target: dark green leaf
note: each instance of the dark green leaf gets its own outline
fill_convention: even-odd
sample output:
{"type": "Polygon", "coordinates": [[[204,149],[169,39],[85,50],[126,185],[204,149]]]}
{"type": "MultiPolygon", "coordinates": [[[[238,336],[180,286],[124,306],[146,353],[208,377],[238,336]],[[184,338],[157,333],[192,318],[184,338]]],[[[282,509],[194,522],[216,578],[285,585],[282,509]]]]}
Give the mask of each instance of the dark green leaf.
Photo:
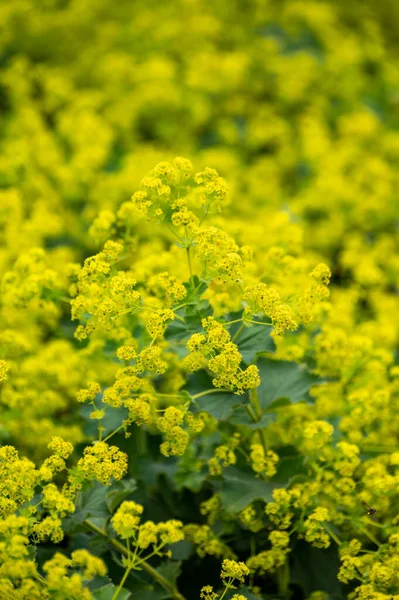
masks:
{"type": "Polygon", "coordinates": [[[77,507],[75,511],[71,516],[74,521],[83,522],[86,518],[105,519],[109,516],[109,513],[106,504],[106,496],[109,488],[97,482],[92,482],[88,490],[81,492],[78,496],[77,507]]]}
{"type": "Polygon", "coordinates": [[[96,575],[91,581],[87,583],[87,587],[91,590],[99,590],[104,587],[110,584],[112,584],[112,581],[109,576],[100,576],[96,575]]]}
{"type": "Polygon", "coordinates": [[[227,420],[231,414],[234,406],[240,403],[240,397],[232,393],[222,392],[215,392],[196,399],[198,406],[197,411],[204,411],[210,414],[215,418],[219,420],[227,420]]]}
{"type": "Polygon", "coordinates": [[[257,354],[265,352],[274,352],[275,348],[275,344],[270,335],[273,329],[273,326],[257,325],[253,325],[252,327],[243,329],[237,340],[237,345],[245,363],[249,364],[254,362],[257,354]]]}
{"type": "Polygon", "coordinates": [[[262,409],[267,409],[271,406],[273,402],[280,398],[288,398],[291,403],[296,403],[302,400],[309,401],[310,399],[308,393],[311,386],[321,381],[314,375],[309,373],[304,367],[293,362],[283,361],[276,361],[261,357],[258,362],[258,366],[261,379],[261,383],[258,389],[258,393],[260,404],[262,409]]]}
{"type": "Polygon", "coordinates": [[[283,483],[287,484],[291,482],[292,478],[299,476],[304,476],[306,473],[306,469],[304,463],[304,457],[300,455],[295,455],[291,456],[281,456],[277,465],[277,472],[273,477],[273,481],[283,482],[283,483]]]}
{"type": "Polygon", "coordinates": [[[323,591],[337,598],[344,597],[342,584],[338,581],[337,576],[340,563],[336,546],[332,545],[329,549],[321,549],[315,548],[303,541],[297,541],[293,550],[293,563],[291,581],[298,584],[303,588],[306,598],[314,591],[323,591]]]}
{"type": "Polygon", "coordinates": [[[178,578],[181,572],[181,561],[169,561],[162,564],[155,570],[174,586],[176,585],[177,578],[178,578]]]}
{"type": "Polygon", "coordinates": [[[182,540],[176,543],[171,546],[172,558],[179,561],[186,560],[192,555],[195,550],[195,547],[193,543],[187,540],[182,540]]]}
{"type": "Polygon", "coordinates": [[[167,591],[162,587],[158,584],[151,581],[134,581],[131,579],[129,583],[129,588],[132,594],[132,600],[167,600],[171,598],[171,593],[167,591]]]}
{"type": "MultiPolygon", "coordinates": [[[[117,587],[113,584],[109,584],[97,590],[92,591],[92,597],[96,600],[112,600],[117,589],[117,587]]],[[[118,600],[128,600],[131,596],[131,592],[122,587],[118,594],[118,600]]]]}
{"type": "Polygon", "coordinates": [[[246,586],[243,586],[237,589],[233,590],[231,590],[226,596],[226,600],[231,600],[234,595],[238,593],[239,594],[243,595],[246,599],[247,600],[262,600],[261,596],[255,595],[251,592],[249,590],[246,586]]]}
{"type": "Polygon", "coordinates": [[[183,469],[179,468],[176,472],[174,476],[174,480],[176,484],[176,488],[179,490],[186,488],[194,492],[199,492],[208,474],[208,469],[203,468],[198,472],[195,470],[187,468],[183,469]]]}
{"type": "Polygon", "coordinates": [[[245,401],[245,395],[241,396],[228,392],[221,392],[214,388],[211,377],[204,371],[200,371],[190,377],[187,386],[187,391],[192,395],[208,390],[213,390],[208,394],[195,399],[197,406],[192,408],[193,412],[207,412],[215,418],[219,420],[225,420],[229,418],[232,412],[233,406],[241,404],[245,401]]]}
{"type": "Polygon", "coordinates": [[[272,493],[274,489],[284,487],[282,484],[270,481],[266,482],[261,479],[257,478],[254,472],[240,470],[234,467],[228,467],[223,474],[224,477],[222,482],[218,482],[216,486],[219,490],[220,497],[224,508],[231,513],[236,513],[240,511],[253,501],[258,499],[267,502],[272,501],[272,493]]]}
{"type": "MultiPolygon", "coordinates": [[[[101,421],[101,425],[104,429],[103,433],[104,437],[108,435],[120,426],[123,420],[127,418],[129,412],[124,407],[112,408],[102,402],[97,402],[97,406],[99,410],[105,409],[105,413],[104,417],[101,421]]],[[[84,429],[86,435],[96,438],[98,434],[98,421],[90,418],[90,413],[94,410],[92,405],[85,404],[81,406],[80,411],[79,411],[81,415],[87,422],[84,429]]]]}
{"type": "MultiPolygon", "coordinates": [[[[212,309],[208,300],[200,300],[196,299],[193,305],[189,305],[182,309],[176,311],[178,315],[184,319],[184,322],[176,319],[169,324],[165,333],[165,337],[167,340],[180,341],[180,342],[188,340],[190,336],[194,333],[203,331],[202,324],[202,320],[203,318],[212,314],[212,309]]],[[[183,344],[183,348],[186,355],[187,353],[183,344]]]]}
{"type": "Polygon", "coordinates": [[[135,479],[128,479],[113,483],[112,487],[106,495],[105,501],[110,513],[113,513],[122,501],[135,491],[137,487],[135,479]]]}
{"type": "Polygon", "coordinates": [[[256,430],[265,428],[271,423],[275,421],[275,415],[269,414],[263,414],[259,421],[255,422],[253,420],[246,410],[244,406],[235,407],[229,420],[230,423],[236,425],[243,425],[253,430],[256,430]]]}

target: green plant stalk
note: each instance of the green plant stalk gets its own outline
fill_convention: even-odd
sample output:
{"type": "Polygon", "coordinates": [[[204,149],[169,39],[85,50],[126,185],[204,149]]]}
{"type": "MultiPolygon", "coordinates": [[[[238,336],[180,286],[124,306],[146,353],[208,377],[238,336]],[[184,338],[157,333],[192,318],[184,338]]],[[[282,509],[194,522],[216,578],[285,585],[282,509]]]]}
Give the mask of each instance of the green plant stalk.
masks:
{"type": "Polygon", "coordinates": [[[288,559],[288,557],[286,561],[278,570],[277,575],[279,596],[286,598],[290,596],[289,590],[290,574],[288,559]]]}
{"type": "Polygon", "coordinates": [[[373,543],[379,547],[381,546],[380,542],[376,539],[374,535],[369,532],[361,523],[357,522],[357,525],[360,530],[364,535],[370,539],[373,543]]]}
{"type": "Polygon", "coordinates": [[[228,582],[225,584],[226,586],[224,591],[222,595],[219,600],[222,600],[226,594],[228,590],[232,587],[233,578],[229,578],[228,582]]]}
{"type": "Polygon", "coordinates": [[[222,388],[218,389],[212,388],[191,396],[191,399],[194,400],[197,398],[213,393],[227,392],[231,392],[231,390],[226,388],[222,388]]]}
{"type": "Polygon", "coordinates": [[[233,341],[234,343],[239,336],[245,327],[244,323],[242,323],[242,324],[238,329],[234,335],[232,339],[232,343],[233,341]]]}
{"type": "Polygon", "coordinates": [[[118,597],[129,574],[131,570],[131,566],[128,566],[126,569],[122,579],[119,585],[112,598],[112,600],[117,600],[117,596],[118,597]]]}
{"type": "MultiPolygon", "coordinates": [[[[260,422],[262,415],[262,411],[260,407],[257,389],[250,389],[249,396],[252,410],[250,413],[255,423],[260,422]]],[[[266,432],[263,428],[259,430],[261,441],[265,454],[268,452],[269,446],[267,438],[266,432]]]]}
{"type": "MultiPolygon", "coordinates": [[[[181,594],[175,586],[160,574],[150,565],[146,561],[142,561],[141,566],[149,575],[161,585],[164,589],[170,593],[173,600],[185,600],[184,596],[181,594]]],[[[106,539],[108,543],[122,554],[126,556],[129,554],[127,548],[123,546],[120,542],[109,537],[106,532],[99,528],[86,518],[82,523],[90,530],[106,539]]]]}
{"type": "Polygon", "coordinates": [[[338,536],[337,536],[329,525],[325,522],[323,522],[323,527],[338,546],[340,546],[342,542],[341,541],[338,536]]]}

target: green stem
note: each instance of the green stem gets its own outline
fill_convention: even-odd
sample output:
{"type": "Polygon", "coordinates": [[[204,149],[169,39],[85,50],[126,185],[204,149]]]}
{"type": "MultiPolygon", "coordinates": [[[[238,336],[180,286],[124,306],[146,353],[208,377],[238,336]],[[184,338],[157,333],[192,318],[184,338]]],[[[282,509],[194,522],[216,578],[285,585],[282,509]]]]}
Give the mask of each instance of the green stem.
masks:
{"type": "Polygon", "coordinates": [[[116,600],[123,587],[124,584],[132,568],[129,562],[129,566],[126,569],[122,579],[117,589],[112,597],[112,600],[116,600]]]}
{"type": "Polygon", "coordinates": [[[178,320],[183,323],[185,323],[184,317],[183,319],[179,314],[178,316],[175,312],[174,314],[174,318],[178,320]]]}
{"type": "Polygon", "coordinates": [[[323,522],[323,526],[324,528],[330,536],[336,543],[339,547],[340,546],[342,542],[341,541],[331,528],[326,522],[323,522]]]}
{"type": "Polygon", "coordinates": [[[357,524],[359,528],[363,533],[367,537],[375,544],[379,547],[381,546],[380,542],[369,532],[368,531],[363,525],[358,522],[357,524]]]}
{"type": "MultiPolygon", "coordinates": [[[[144,561],[141,564],[142,568],[166,590],[169,592],[173,600],[185,600],[184,596],[182,595],[174,585],[159,573],[150,565],[144,561]]],[[[111,538],[102,530],[95,525],[90,520],[84,519],[83,524],[90,530],[106,539],[109,544],[123,555],[128,556],[128,550],[119,542],[111,538]]]]}
{"type": "Polygon", "coordinates": [[[277,574],[278,586],[279,596],[284,598],[288,596],[290,575],[289,572],[289,564],[287,559],[286,562],[278,569],[277,574]]]}
{"type": "Polygon", "coordinates": [[[112,432],[105,438],[104,438],[103,442],[107,442],[110,438],[122,429],[125,428],[125,424],[123,422],[119,427],[112,432]]]}
{"type": "Polygon", "coordinates": [[[193,274],[192,263],[191,259],[190,246],[187,246],[186,249],[188,264],[189,268],[190,280],[191,285],[195,285],[193,283],[193,274]]]}
{"type": "Polygon", "coordinates": [[[243,322],[242,324],[238,329],[236,333],[234,335],[232,339],[232,342],[236,342],[235,341],[239,336],[243,330],[245,326],[243,322]]]}
{"type": "Polygon", "coordinates": [[[360,447],[360,451],[362,452],[391,453],[397,450],[397,448],[393,446],[385,446],[381,445],[381,446],[370,445],[370,446],[365,445],[360,447]]]}
{"type": "Polygon", "coordinates": [[[241,318],[239,319],[234,320],[227,322],[221,321],[220,324],[224,326],[228,326],[239,322],[242,322],[243,319],[241,318]]]}
{"type": "MultiPolygon", "coordinates": [[[[261,419],[262,415],[262,411],[260,407],[257,389],[250,389],[249,395],[251,406],[253,413],[252,417],[255,423],[258,423],[261,419]]],[[[261,439],[262,444],[265,454],[267,454],[269,447],[266,431],[262,428],[263,429],[259,429],[259,432],[261,439]]]]}
{"type": "Polygon", "coordinates": [[[36,571],[33,575],[39,582],[46,586],[47,586],[47,581],[41,574],[36,571]]]}
{"type": "Polygon", "coordinates": [[[214,393],[227,392],[231,392],[231,390],[226,388],[222,388],[218,389],[212,388],[191,396],[191,399],[195,399],[206,395],[214,393]]]}
{"type": "Polygon", "coordinates": [[[146,433],[142,427],[138,427],[137,430],[136,441],[137,439],[137,447],[138,455],[141,456],[145,455],[147,452],[147,437],[146,433]]]}
{"type": "Polygon", "coordinates": [[[185,245],[183,239],[177,234],[173,228],[169,223],[165,222],[165,223],[168,228],[179,241],[182,245],[185,245]]]}
{"type": "Polygon", "coordinates": [[[231,578],[230,577],[227,583],[224,591],[222,595],[219,600],[223,600],[223,599],[229,589],[230,589],[233,579],[231,578]]]}

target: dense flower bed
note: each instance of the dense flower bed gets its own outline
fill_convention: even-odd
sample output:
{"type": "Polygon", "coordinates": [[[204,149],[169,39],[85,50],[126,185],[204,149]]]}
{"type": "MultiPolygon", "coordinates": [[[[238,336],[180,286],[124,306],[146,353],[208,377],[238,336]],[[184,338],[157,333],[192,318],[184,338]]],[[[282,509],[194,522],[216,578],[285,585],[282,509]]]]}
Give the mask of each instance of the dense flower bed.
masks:
{"type": "Polygon", "coordinates": [[[183,0],[134,2],[103,0],[13,0],[0,5],[5,34],[0,41],[0,444],[0,599],[80,600],[223,600],[302,599],[399,600],[399,419],[398,308],[399,65],[395,53],[395,36],[388,27],[390,3],[381,6],[303,1],[183,0]]]}

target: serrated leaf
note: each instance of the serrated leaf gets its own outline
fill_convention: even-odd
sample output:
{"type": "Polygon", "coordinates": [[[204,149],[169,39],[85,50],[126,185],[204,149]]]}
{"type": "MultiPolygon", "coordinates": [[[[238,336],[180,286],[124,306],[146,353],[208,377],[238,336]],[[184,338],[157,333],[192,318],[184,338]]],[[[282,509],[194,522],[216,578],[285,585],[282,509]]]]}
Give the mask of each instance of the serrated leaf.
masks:
{"type": "Polygon", "coordinates": [[[165,333],[165,339],[170,340],[179,341],[188,340],[192,334],[203,331],[201,322],[203,318],[212,314],[212,309],[208,300],[202,300],[193,304],[189,305],[183,309],[176,311],[178,315],[184,319],[184,323],[180,320],[176,319],[169,324],[165,333]]]}
{"type": "Polygon", "coordinates": [[[120,481],[114,483],[111,488],[106,495],[105,501],[110,513],[114,513],[114,512],[121,502],[137,489],[137,485],[135,479],[129,479],[120,481]]]}
{"type": "Polygon", "coordinates": [[[234,408],[231,416],[228,422],[235,425],[243,425],[253,430],[263,429],[275,421],[276,417],[272,414],[263,414],[260,420],[255,423],[246,410],[244,406],[239,406],[234,408]]]}
{"type": "Polygon", "coordinates": [[[218,420],[228,420],[231,414],[234,406],[238,404],[240,401],[238,396],[232,393],[222,392],[215,392],[197,399],[196,400],[198,407],[197,411],[204,411],[210,414],[218,420]]]}
{"type": "Polygon", "coordinates": [[[259,596],[255,595],[245,586],[243,586],[237,589],[233,590],[231,590],[226,596],[226,600],[231,600],[235,594],[239,594],[244,596],[246,600],[261,600],[263,599],[259,596]]]}
{"type": "MultiPolygon", "coordinates": [[[[127,418],[128,412],[125,407],[111,408],[102,402],[96,404],[99,410],[105,410],[104,416],[100,423],[102,427],[104,427],[103,435],[104,437],[111,433],[120,426],[123,420],[127,418]]],[[[79,413],[86,421],[84,429],[86,435],[96,438],[98,434],[98,421],[90,418],[90,413],[94,410],[92,405],[85,404],[80,407],[79,413]]]]}
{"type": "Polygon", "coordinates": [[[194,492],[198,493],[200,490],[208,474],[208,470],[204,468],[199,472],[192,469],[190,471],[188,468],[184,470],[180,468],[174,475],[174,480],[176,484],[176,489],[179,490],[186,488],[194,492]]]}
{"type": "MultiPolygon", "coordinates": [[[[117,587],[113,584],[108,584],[97,590],[92,591],[92,597],[96,600],[112,600],[117,589],[117,587]]],[[[131,596],[131,592],[122,587],[118,594],[118,600],[128,600],[131,596]]]]}
{"type": "Polygon", "coordinates": [[[172,559],[181,561],[186,560],[192,555],[195,550],[195,545],[191,542],[187,540],[182,540],[172,545],[170,549],[172,554],[172,559]]]}
{"type": "Polygon", "coordinates": [[[146,581],[135,581],[131,580],[129,584],[129,588],[132,594],[132,600],[167,600],[171,598],[171,593],[167,591],[157,583],[146,581]]]}
{"type": "Polygon", "coordinates": [[[343,587],[337,577],[340,564],[337,548],[334,544],[327,549],[318,549],[302,541],[297,541],[292,551],[293,562],[291,578],[292,583],[300,584],[307,598],[313,591],[323,591],[336,598],[347,597],[343,593],[343,587]]]}
{"type": "Polygon", "coordinates": [[[245,363],[250,364],[255,361],[257,354],[267,352],[275,352],[275,344],[270,335],[273,329],[273,326],[259,325],[254,325],[250,328],[246,328],[242,331],[237,340],[238,349],[242,356],[245,363]]]}
{"type": "Polygon", "coordinates": [[[237,513],[247,506],[255,500],[262,500],[269,503],[272,499],[272,493],[274,489],[284,487],[282,484],[270,481],[266,482],[264,480],[257,478],[255,472],[244,471],[235,467],[229,467],[223,471],[223,481],[216,483],[223,507],[230,513],[237,513]]]}
{"type": "Polygon", "coordinates": [[[99,576],[97,575],[89,582],[87,584],[88,589],[93,590],[98,590],[110,584],[112,584],[112,581],[109,576],[99,576]]]}
{"type": "Polygon", "coordinates": [[[318,377],[308,372],[305,367],[293,362],[285,361],[276,361],[261,357],[257,363],[261,379],[261,383],[258,389],[258,395],[261,408],[264,410],[270,407],[272,403],[281,398],[288,398],[293,404],[303,400],[309,402],[310,398],[308,392],[313,385],[321,381],[318,377]]]}
{"type": "Polygon", "coordinates": [[[155,570],[160,574],[175,587],[177,579],[181,573],[181,561],[170,561],[163,563],[155,570]]]}
{"type": "Polygon", "coordinates": [[[294,454],[290,456],[284,456],[279,453],[279,460],[277,466],[277,473],[272,477],[273,481],[283,482],[288,485],[294,477],[305,476],[307,472],[304,462],[304,457],[298,454],[294,454]]]}
{"type": "Polygon", "coordinates": [[[109,488],[97,482],[92,482],[88,490],[81,492],[78,497],[77,510],[73,513],[72,517],[77,517],[81,520],[91,517],[99,518],[104,516],[108,516],[108,512],[105,501],[107,492],[109,488]]]}
{"type": "Polygon", "coordinates": [[[235,405],[239,405],[245,401],[245,395],[241,396],[228,392],[221,392],[214,388],[212,382],[212,378],[204,371],[199,371],[188,378],[187,391],[192,395],[208,390],[212,390],[210,393],[195,399],[196,405],[192,407],[192,412],[207,412],[218,420],[227,420],[230,416],[235,405]]]}

